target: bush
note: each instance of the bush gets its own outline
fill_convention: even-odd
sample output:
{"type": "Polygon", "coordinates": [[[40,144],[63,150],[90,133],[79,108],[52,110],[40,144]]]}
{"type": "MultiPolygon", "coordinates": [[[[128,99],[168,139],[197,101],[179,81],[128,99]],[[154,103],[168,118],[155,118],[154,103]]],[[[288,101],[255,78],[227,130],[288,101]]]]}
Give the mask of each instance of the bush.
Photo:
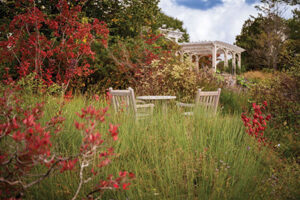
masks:
{"type": "Polygon", "coordinates": [[[284,154],[290,156],[299,154],[300,149],[298,132],[300,125],[299,115],[300,105],[300,93],[299,89],[300,85],[300,81],[299,76],[296,76],[296,73],[290,74],[291,73],[276,72],[271,79],[266,79],[256,84],[250,91],[252,100],[256,102],[266,100],[269,104],[268,111],[272,116],[272,124],[273,130],[269,132],[271,132],[274,142],[281,143],[286,147],[284,154]],[[284,145],[284,144],[288,144],[290,140],[297,144],[290,146],[284,145]],[[299,146],[295,148],[295,146],[299,146]]]}
{"type": "Polygon", "coordinates": [[[214,72],[210,71],[200,70],[200,73],[193,70],[194,64],[189,61],[180,62],[178,57],[164,57],[159,60],[154,60],[149,67],[144,69],[149,76],[144,76],[136,87],[137,93],[145,95],[158,95],[156,94],[165,95],[176,95],[179,100],[184,101],[192,101],[194,100],[197,89],[208,90],[215,90],[219,87],[222,87],[222,81],[216,76],[214,72]]]}
{"type": "Polygon", "coordinates": [[[256,71],[249,71],[243,74],[243,75],[246,80],[252,83],[257,83],[261,81],[265,81],[264,80],[272,78],[273,76],[272,74],[268,72],[256,71]]]}
{"type": "MultiPolygon", "coordinates": [[[[80,140],[79,145],[76,146],[77,150],[68,155],[60,151],[60,147],[57,143],[59,136],[63,129],[63,123],[65,119],[62,115],[62,106],[56,113],[54,109],[52,112],[56,114],[46,121],[44,115],[44,103],[37,103],[35,106],[24,104],[21,88],[12,82],[7,86],[0,87],[0,166],[3,167],[0,171],[0,199],[15,198],[23,198],[24,193],[28,191],[33,186],[48,178],[55,173],[74,170],[79,179],[72,199],[82,196],[80,192],[83,186],[97,177],[101,177],[102,168],[111,162],[111,158],[114,154],[113,144],[118,138],[118,127],[109,123],[109,129],[107,134],[102,134],[98,131],[103,125],[108,107],[97,109],[93,106],[89,106],[81,110],[77,115],[80,119],[75,121],[76,130],[71,133],[75,134],[79,132],[80,140]]],[[[94,196],[94,193],[101,193],[106,189],[117,189],[121,188],[126,189],[131,184],[126,182],[127,177],[133,177],[133,174],[121,171],[118,178],[115,178],[111,175],[106,179],[100,182],[90,193],[86,194],[89,198],[94,196]]]]}

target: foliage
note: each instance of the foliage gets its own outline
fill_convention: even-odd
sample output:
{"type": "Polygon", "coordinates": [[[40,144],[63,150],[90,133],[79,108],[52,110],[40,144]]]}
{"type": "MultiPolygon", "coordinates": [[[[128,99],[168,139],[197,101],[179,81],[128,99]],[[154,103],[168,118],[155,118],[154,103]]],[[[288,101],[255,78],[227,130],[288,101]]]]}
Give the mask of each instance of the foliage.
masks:
{"type": "Polygon", "coordinates": [[[258,71],[249,71],[247,72],[242,75],[245,79],[251,83],[256,83],[267,80],[267,79],[271,79],[273,77],[272,73],[268,72],[258,71]]]}
{"type": "Polygon", "coordinates": [[[262,0],[262,4],[256,7],[261,13],[255,18],[253,16],[244,23],[241,34],[236,37],[236,44],[247,50],[243,54],[243,63],[245,63],[247,70],[269,68],[277,70],[287,69],[294,65],[297,59],[299,63],[299,57],[297,57],[299,39],[297,31],[299,26],[299,13],[296,8],[293,12],[294,14],[293,18],[286,20],[282,17],[284,10],[282,7],[282,1],[262,0]]]}
{"type": "Polygon", "coordinates": [[[294,10],[293,11],[293,18],[287,20],[287,24],[289,31],[289,39],[285,42],[283,50],[280,55],[280,65],[285,69],[290,69],[291,67],[300,66],[300,56],[299,58],[300,50],[300,37],[298,31],[299,33],[300,25],[300,11],[296,9],[294,10]]]}
{"type": "MultiPolygon", "coordinates": [[[[38,103],[34,106],[29,106],[24,104],[20,90],[21,90],[12,80],[9,85],[1,88],[0,105],[1,109],[0,116],[0,145],[1,149],[0,154],[0,163],[1,167],[0,176],[0,198],[7,198],[13,197],[20,198],[32,187],[55,173],[71,170],[75,170],[79,178],[79,182],[72,199],[76,199],[85,184],[94,179],[100,173],[102,168],[111,162],[111,157],[115,154],[112,145],[118,138],[118,126],[110,124],[107,136],[98,132],[100,124],[104,123],[107,109],[96,109],[91,105],[81,111],[78,115],[83,121],[75,121],[75,126],[81,135],[81,144],[76,154],[70,155],[65,155],[57,149],[58,145],[52,139],[58,137],[63,129],[63,123],[65,119],[62,115],[62,106],[56,114],[47,121],[42,122],[44,117],[44,103],[38,103]],[[100,157],[96,160],[100,163],[96,166],[90,166],[95,162],[96,156],[100,157]]],[[[121,171],[118,178],[115,178],[111,175],[105,180],[100,181],[99,185],[87,195],[91,197],[98,191],[101,195],[105,189],[127,189],[130,184],[126,182],[128,176],[133,179],[134,175],[125,171],[121,171]]]]}
{"type": "Polygon", "coordinates": [[[157,31],[164,23],[169,28],[179,29],[180,31],[184,32],[184,40],[187,41],[188,40],[188,36],[186,31],[183,27],[182,21],[166,15],[162,12],[158,6],[159,0],[128,0],[122,1],[118,0],[106,1],[92,0],[86,2],[83,7],[83,11],[86,15],[88,17],[101,19],[107,23],[110,30],[111,43],[116,43],[120,39],[131,38],[135,38],[139,36],[141,32],[147,29],[153,32],[157,31]]]}
{"type": "Polygon", "coordinates": [[[163,57],[159,60],[154,60],[148,68],[142,69],[142,73],[148,74],[142,78],[139,83],[135,88],[139,94],[147,95],[154,94],[158,94],[175,95],[182,101],[189,101],[194,100],[197,89],[201,88],[205,90],[214,90],[222,86],[222,81],[211,71],[200,70],[200,72],[196,72],[193,68],[194,64],[187,60],[183,62],[180,61],[178,57],[174,56],[172,57],[163,57]]]}
{"type": "Polygon", "coordinates": [[[300,104],[299,81],[299,67],[297,74],[294,70],[292,75],[287,73],[277,73],[273,75],[271,79],[267,79],[263,81],[256,84],[250,91],[252,100],[255,101],[260,101],[264,100],[268,101],[269,105],[268,111],[272,116],[271,126],[274,131],[270,131],[273,139],[279,143],[284,142],[282,143],[290,144],[294,143],[295,144],[286,147],[286,152],[289,151],[288,155],[297,155],[299,151],[299,135],[297,135],[297,130],[299,130],[300,123],[298,115],[299,115],[300,104]]]}
{"type": "Polygon", "coordinates": [[[263,18],[261,17],[253,18],[253,17],[245,21],[243,27],[241,31],[241,34],[236,37],[236,45],[237,45],[245,49],[246,49],[246,51],[242,53],[242,61],[246,66],[248,70],[258,68],[261,62],[257,62],[257,59],[253,59],[254,55],[254,50],[259,48],[255,41],[255,38],[262,32],[261,27],[262,21],[263,23],[263,18]]]}
{"type": "Polygon", "coordinates": [[[249,85],[243,76],[238,76],[240,75],[236,76],[236,81],[237,85],[239,85],[243,87],[247,88],[251,87],[249,85]]]}
{"type": "Polygon", "coordinates": [[[277,69],[279,61],[279,53],[283,50],[283,46],[285,38],[286,27],[283,19],[276,15],[272,15],[265,17],[260,15],[259,17],[252,19],[247,20],[244,25],[242,31],[241,35],[237,36],[236,40],[236,44],[246,49],[247,52],[243,53],[245,63],[248,69],[255,69],[270,68],[277,69]]]}
{"type": "Polygon", "coordinates": [[[268,139],[264,136],[264,132],[267,127],[267,121],[269,121],[271,117],[271,115],[264,115],[263,111],[265,110],[267,106],[267,102],[265,101],[264,100],[263,105],[258,105],[255,103],[252,104],[252,107],[254,111],[253,116],[254,117],[248,117],[247,118],[246,113],[242,113],[241,117],[243,122],[246,129],[246,133],[250,136],[255,138],[260,144],[266,145],[268,139]]]}
{"type": "Polygon", "coordinates": [[[96,18],[104,20],[107,23],[111,33],[110,35],[114,38],[134,38],[138,36],[144,27],[152,27],[156,24],[157,18],[159,14],[158,0],[126,0],[122,1],[118,0],[107,0],[103,1],[95,0],[90,0],[92,1],[87,1],[83,7],[83,11],[85,12],[88,17],[96,18]]]}
{"type": "Polygon", "coordinates": [[[105,62],[100,70],[96,71],[91,77],[94,79],[93,83],[97,84],[98,90],[102,91],[109,87],[120,88],[125,88],[129,86],[133,87],[138,84],[141,77],[146,75],[141,73],[141,69],[145,68],[151,63],[153,59],[157,59],[164,55],[169,53],[166,46],[170,46],[170,41],[165,40],[160,34],[154,34],[150,32],[145,32],[140,36],[133,39],[119,40],[118,43],[111,45],[104,55],[105,62]]]}
{"type": "Polygon", "coordinates": [[[36,7],[33,1],[29,1],[24,13],[17,15],[10,23],[10,34],[5,41],[1,41],[0,45],[1,59],[1,64],[9,67],[11,72],[17,72],[18,75],[14,74],[20,78],[25,76],[32,72],[36,73],[37,77],[45,81],[49,85],[56,83],[65,85],[76,76],[79,77],[86,76],[92,72],[89,61],[94,58],[94,53],[91,49],[91,43],[96,40],[100,41],[102,44],[106,45],[106,40],[108,35],[108,31],[105,24],[97,19],[95,19],[90,23],[81,19],[79,15],[81,8],[80,6],[69,6],[66,0],[60,0],[56,6],[60,13],[53,18],[44,13],[36,7]],[[41,31],[46,28],[48,33],[41,31]]]}

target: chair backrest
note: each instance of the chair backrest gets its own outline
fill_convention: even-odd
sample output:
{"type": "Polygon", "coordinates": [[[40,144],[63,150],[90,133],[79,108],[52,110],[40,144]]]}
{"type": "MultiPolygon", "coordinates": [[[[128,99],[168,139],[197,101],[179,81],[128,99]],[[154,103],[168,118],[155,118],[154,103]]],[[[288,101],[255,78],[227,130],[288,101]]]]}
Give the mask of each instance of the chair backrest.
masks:
{"type": "Polygon", "coordinates": [[[212,110],[212,112],[216,113],[221,91],[220,87],[217,91],[202,91],[199,88],[196,97],[196,105],[198,105],[202,106],[206,109],[212,110]]]}
{"type": "Polygon", "coordinates": [[[136,113],[137,107],[136,109],[136,105],[134,91],[133,89],[129,87],[128,90],[114,90],[111,88],[109,88],[109,92],[112,97],[112,102],[115,112],[119,112],[123,110],[130,111],[136,113]]]}

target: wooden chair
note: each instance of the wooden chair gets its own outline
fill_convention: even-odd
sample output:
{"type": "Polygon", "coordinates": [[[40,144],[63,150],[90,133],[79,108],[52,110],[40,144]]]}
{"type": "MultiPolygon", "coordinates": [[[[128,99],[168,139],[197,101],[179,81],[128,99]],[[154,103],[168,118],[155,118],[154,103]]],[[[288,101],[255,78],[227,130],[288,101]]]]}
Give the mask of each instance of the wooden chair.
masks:
{"type": "MultiPolygon", "coordinates": [[[[221,91],[220,87],[217,91],[202,91],[199,88],[196,95],[195,104],[181,103],[177,103],[177,106],[180,107],[193,108],[196,106],[200,106],[206,110],[210,110],[214,115],[217,111],[217,109],[221,92],[221,91]]],[[[193,112],[185,112],[184,115],[193,115],[193,112]]]]}
{"type": "Polygon", "coordinates": [[[112,98],[112,104],[115,112],[117,112],[124,111],[133,113],[135,115],[136,119],[139,119],[146,118],[152,115],[153,113],[154,104],[146,104],[142,101],[138,100],[135,99],[134,91],[133,89],[129,87],[128,90],[114,90],[111,88],[109,88],[109,93],[111,94],[112,98]],[[141,103],[143,104],[137,104],[137,102],[141,103]]]}

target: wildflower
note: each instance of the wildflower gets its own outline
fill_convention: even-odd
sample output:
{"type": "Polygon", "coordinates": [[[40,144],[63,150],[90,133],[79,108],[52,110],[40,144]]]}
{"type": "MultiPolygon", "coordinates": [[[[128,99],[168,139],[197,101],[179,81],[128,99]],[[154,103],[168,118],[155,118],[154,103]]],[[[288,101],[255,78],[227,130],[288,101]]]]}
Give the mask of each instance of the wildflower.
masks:
{"type": "Polygon", "coordinates": [[[96,93],[93,97],[93,99],[96,99],[94,100],[99,101],[100,98],[99,97],[96,93]]]}
{"type": "Polygon", "coordinates": [[[129,185],[131,185],[131,183],[124,183],[122,186],[123,190],[127,190],[129,185]]]}
{"type": "Polygon", "coordinates": [[[263,103],[266,107],[268,105],[267,102],[268,101],[264,101],[263,103]]]}
{"type": "Polygon", "coordinates": [[[111,133],[111,137],[112,136],[114,141],[116,141],[118,138],[118,126],[117,126],[110,124],[109,127],[109,132],[111,133]]]}

